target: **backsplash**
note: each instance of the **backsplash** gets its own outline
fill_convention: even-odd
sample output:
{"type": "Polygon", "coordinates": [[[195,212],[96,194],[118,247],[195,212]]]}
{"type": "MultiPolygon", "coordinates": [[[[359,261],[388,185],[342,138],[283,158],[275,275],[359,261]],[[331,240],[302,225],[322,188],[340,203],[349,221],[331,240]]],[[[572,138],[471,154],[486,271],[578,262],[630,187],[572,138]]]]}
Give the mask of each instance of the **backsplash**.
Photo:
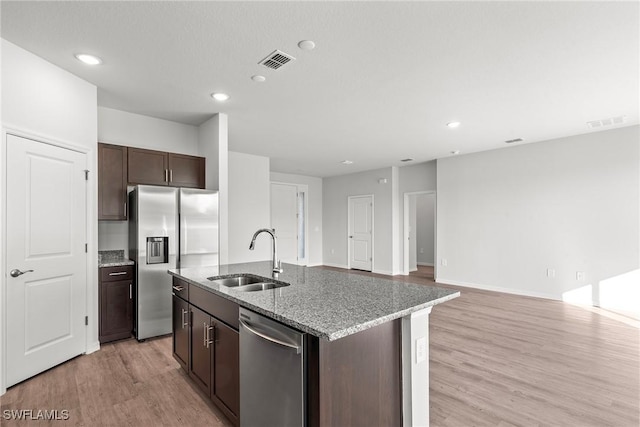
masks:
{"type": "Polygon", "coordinates": [[[124,250],[105,250],[98,252],[98,258],[99,264],[114,261],[122,260],[124,257],[124,250]]]}

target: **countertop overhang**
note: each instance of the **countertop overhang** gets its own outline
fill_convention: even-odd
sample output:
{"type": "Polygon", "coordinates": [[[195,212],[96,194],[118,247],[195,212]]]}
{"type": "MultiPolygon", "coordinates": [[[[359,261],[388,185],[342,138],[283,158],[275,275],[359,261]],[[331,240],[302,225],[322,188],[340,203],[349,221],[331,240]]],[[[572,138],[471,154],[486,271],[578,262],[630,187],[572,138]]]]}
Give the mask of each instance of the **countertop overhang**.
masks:
{"type": "Polygon", "coordinates": [[[244,292],[216,284],[207,278],[222,278],[248,274],[263,277],[267,281],[273,281],[271,261],[264,261],[207,267],[193,267],[167,270],[170,274],[198,287],[230,300],[244,307],[310,334],[331,341],[341,338],[458,297],[460,293],[454,290],[373,277],[352,273],[335,271],[316,267],[307,267],[290,264],[283,264],[284,271],[275,280],[290,284],[284,287],[256,292],[244,292]]]}

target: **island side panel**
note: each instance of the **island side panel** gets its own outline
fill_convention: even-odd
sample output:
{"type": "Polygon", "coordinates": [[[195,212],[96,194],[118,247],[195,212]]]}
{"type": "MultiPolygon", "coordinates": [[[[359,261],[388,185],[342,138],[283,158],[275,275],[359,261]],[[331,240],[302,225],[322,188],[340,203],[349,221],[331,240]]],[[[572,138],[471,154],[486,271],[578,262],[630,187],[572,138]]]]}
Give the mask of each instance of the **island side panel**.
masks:
{"type": "Polygon", "coordinates": [[[309,426],[361,425],[400,426],[402,422],[402,386],[401,319],[397,319],[349,336],[330,342],[323,339],[317,340],[317,347],[311,345],[309,350],[317,350],[317,354],[309,356],[309,426]],[[314,364],[318,364],[315,372],[314,364]]]}

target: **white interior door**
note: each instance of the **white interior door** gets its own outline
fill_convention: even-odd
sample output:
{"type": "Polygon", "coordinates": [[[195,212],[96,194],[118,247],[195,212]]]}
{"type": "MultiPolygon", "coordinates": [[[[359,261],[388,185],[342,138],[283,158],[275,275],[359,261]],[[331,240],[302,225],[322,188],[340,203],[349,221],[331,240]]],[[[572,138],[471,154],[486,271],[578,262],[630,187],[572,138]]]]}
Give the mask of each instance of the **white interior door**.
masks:
{"type": "Polygon", "coordinates": [[[372,237],[373,225],[373,196],[355,196],[349,198],[348,208],[349,214],[349,268],[370,271],[372,270],[372,254],[373,250],[372,245],[373,241],[372,237]]]}
{"type": "Polygon", "coordinates": [[[86,347],[86,328],[85,324],[87,280],[85,247],[86,239],[86,155],[77,152],[7,134],[7,178],[6,271],[11,273],[6,278],[6,315],[7,388],[84,352],[86,347]]]}
{"type": "Polygon", "coordinates": [[[275,231],[277,237],[278,247],[278,254],[281,261],[294,264],[298,264],[298,240],[297,205],[298,201],[297,197],[297,186],[292,184],[271,183],[271,226],[275,231]]]}

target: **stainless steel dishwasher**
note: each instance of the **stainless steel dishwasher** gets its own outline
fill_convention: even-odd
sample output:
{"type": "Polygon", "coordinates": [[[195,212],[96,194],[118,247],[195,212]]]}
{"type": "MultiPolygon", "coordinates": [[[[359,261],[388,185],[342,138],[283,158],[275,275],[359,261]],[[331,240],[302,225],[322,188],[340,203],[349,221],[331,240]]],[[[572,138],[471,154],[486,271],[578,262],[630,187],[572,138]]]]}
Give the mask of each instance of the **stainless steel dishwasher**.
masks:
{"type": "Polygon", "coordinates": [[[306,384],[304,339],[305,334],[246,309],[240,308],[240,427],[298,427],[306,425],[306,384]]]}

